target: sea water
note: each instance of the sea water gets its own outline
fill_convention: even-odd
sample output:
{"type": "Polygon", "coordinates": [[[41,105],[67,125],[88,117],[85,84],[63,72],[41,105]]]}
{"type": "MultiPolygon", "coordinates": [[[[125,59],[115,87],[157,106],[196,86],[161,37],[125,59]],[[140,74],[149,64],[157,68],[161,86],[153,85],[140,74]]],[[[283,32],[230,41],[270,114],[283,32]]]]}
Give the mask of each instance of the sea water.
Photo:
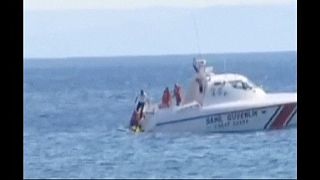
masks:
{"type": "MultiPolygon", "coordinates": [[[[185,91],[194,72],[192,65],[193,55],[158,56],[91,58],[43,59],[24,59],[24,178],[297,178],[297,128],[291,128],[282,130],[235,133],[204,133],[198,134],[186,132],[182,133],[148,133],[136,134],[126,131],[118,131],[128,126],[134,104],[134,100],[140,89],[144,89],[154,102],[160,101],[165,86],[173,89],[174,83],[179,82],[185,91]]],[[[268,92],[297,92],[297,59],[296,52],[279,52],[275,53],[210,54],[203,56],[216,73],[226,72],[243,74],[257,85],[262,87],[268,92]]]]}

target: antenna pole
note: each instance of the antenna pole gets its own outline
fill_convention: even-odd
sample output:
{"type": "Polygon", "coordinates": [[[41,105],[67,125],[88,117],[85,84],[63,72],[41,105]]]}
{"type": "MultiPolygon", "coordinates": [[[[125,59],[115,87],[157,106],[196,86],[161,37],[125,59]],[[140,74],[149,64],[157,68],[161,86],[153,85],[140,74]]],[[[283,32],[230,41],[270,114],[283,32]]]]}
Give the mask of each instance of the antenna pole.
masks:
{"type": "Polygon", "coordinates": [[[198,50],[198,51],[200,58],[202,58],[201,47],[200,49],[199,38],[200,40],[197,26],[197,24],[193,13],[191,12],[192,17],[194,26],[195,28],[196,42],[198,50]]]}

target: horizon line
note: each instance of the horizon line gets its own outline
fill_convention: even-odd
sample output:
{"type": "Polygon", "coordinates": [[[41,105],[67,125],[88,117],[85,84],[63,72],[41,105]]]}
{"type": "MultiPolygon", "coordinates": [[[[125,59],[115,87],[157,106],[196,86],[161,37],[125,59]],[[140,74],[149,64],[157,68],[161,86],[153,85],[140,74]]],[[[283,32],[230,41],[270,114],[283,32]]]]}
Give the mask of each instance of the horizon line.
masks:
{"type": "Polygon", "coordinates": [[[198,54],[200,53],[186,53],[160,54],[151,54],[131,55],[117,55],[93,56],[74,56],[54,57],[23,57],[23,60],[34,59],[32,60],[41,59],[71,59],[90,58],[113,58],[132,57],[152,57],[171,56],[191,56],[191,55],[196,57],[200,56],[211,55],[232,54],[250,54],[269,53],[281,53],[296,52],[297,54],[297,50],[279,50],[275,51],[255,51],[235,52],[219,52],[215,53],[211,52],[205,53],[198,54]]]}
{"type": "Polygon", "coordinates": [[[119,10],[140,9],[157,7],[178,8],[186,8],[195,9],[208,7],[231,6],[266,6],[297,5],[297,0],[253,0],[249,1],[245,0],[218,0],[213,1],[209,0],[200,0],[196,1],[188,0],[190,1],[180,0],[167,0],[163,1],[153,0],[137,0],[133,1],[129,0],[125,0],[119,3],[119,1],[115,0],[110,0],[106,3],[102,3],[101,1],[97,0],[93,0],[89,1],[90,3],[86,0],[82,1],[76,0],[73,2],[66,2],[53,0],[45,2],[41,0],[28,0],[27,4],[27,0],[23,0],[25,5],[24,10],[60,10],[68,10],[77,9],[81,10],[90,9],[108,9],[119,10]],[[75,1],[78,4],[74,4],[75,1]],[[129,5],[125,3],[131,3],[129,5]]]}

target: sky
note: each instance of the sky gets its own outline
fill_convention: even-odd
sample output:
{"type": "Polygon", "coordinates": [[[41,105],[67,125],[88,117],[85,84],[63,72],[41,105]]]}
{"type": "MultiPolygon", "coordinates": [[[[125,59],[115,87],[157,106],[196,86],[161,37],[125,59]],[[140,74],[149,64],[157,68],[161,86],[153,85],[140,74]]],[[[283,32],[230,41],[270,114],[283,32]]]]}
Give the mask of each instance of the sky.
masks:
{"type": "Polygon", "coordinates": [[[41,58],[104,56],[156,55],[204,53],[253,52],[280,51],[297,51],[297,5],[296,0],[24,0],[24,58],[41,58]]]}

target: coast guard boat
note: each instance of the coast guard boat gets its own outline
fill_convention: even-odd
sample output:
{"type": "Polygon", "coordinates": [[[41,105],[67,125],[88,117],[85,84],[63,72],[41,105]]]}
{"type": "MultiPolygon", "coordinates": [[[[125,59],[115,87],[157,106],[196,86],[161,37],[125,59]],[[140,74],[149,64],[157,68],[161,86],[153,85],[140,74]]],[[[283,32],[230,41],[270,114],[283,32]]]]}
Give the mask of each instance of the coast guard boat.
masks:
{"type": "Polygon", "coordinates": [[[147,103],[143,110],[143,116],[139,121],[139,126],[132,127],[134,131],[166,131],[179,132],[183,131],[194,132],[233,132],[259,130],[281,129],[290,126],[295,126],[297,123],[297,93],[267,93],[261,88],[256,86],[246,77],[242,75],[225,73],[221,74],[215,74],[212,67],[206,67],[206,59],[194,59],[193,64],[196,73],[191,81],[189,90],[184,97],[180,106],[172,105],[167,108],[160,108],[159,103],[147,103]]]}

